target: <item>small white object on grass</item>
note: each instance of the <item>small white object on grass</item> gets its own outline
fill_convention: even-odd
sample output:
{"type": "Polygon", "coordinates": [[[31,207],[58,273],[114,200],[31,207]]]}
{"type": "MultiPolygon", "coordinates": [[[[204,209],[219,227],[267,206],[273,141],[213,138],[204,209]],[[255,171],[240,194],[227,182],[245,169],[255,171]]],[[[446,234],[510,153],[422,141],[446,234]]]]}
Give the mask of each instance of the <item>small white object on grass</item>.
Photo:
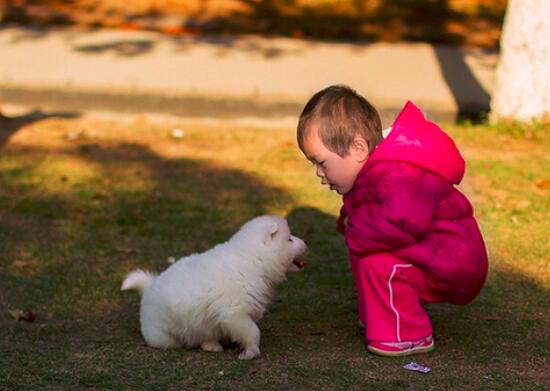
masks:
{"type": "Polygon", "coordinates": [[[172,138],[179,139],[183,138],[185,134],[185,133],[182,129],[178,128],[174,128],[171,133],[172,138]]]}
{"type": "Polygon", "coordinates": [[[428,367],[421,364],[419,364],[413,361],[411,361],[411,362],[405,365],[404,364],[404,368],[409,370],[418,372],[426,374],[427,373],[431,372],[431,368],[428,367]]]}

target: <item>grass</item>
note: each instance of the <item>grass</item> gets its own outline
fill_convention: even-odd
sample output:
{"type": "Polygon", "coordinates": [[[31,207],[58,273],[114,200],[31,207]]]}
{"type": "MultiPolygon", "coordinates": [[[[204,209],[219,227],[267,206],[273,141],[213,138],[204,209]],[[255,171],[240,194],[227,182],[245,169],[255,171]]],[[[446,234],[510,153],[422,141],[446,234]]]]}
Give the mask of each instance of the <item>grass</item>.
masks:
{"type": "Polygon", "coordinates": [[[449,128],[468,161],[468,172],[463,188],[473,201],[489,248],[491,267],[488,282],[478,299],[469,306],[432,305],[428,308],[435,328],[436,352],[413,358],[434,370],[428,376],[403,370],[402,366],[412,358],[378,358],[367,353],[356,326],[355,298],[343,240],[333,229],[340,199],[319,185],[312,168],[296,150],[293,129],[240,128],[230,125],[213,127],[145,121],[113,121],[85,118],[39,118],[35,121],[10,127],[10,120],[0,119],[1,131],[12,130],[0,146],[0,390],[166,389],[335,390],[455,389],[460,390],[541,390],[550,387],[547,370],[550,358],[550,316],[547,305],[550,290],[549,243],[550,142],[544,131],[535,132],[536,137],[524,138],[496,127],[466,126],[449,128]],[[310,242],[309,265],[303,273],[293,274],[279,288],[275,301],[262,322],[262,358],[248,362],[238,361],[235,347],[217,355],[195,350],[156,350],[144,346],[138,326],[138,295],[118,291],[124,274],[136,266],[159,271],[167,266],[166,258],[200,251],[229,237],[245,220],[263,213],[286,215],[295,233],[310,242]],[[14,321],[8,310],[34,310],[35,322],[14,321]],[[181,140],[170,137],[173,127],[184,129],[185,135],[181,140]]]}

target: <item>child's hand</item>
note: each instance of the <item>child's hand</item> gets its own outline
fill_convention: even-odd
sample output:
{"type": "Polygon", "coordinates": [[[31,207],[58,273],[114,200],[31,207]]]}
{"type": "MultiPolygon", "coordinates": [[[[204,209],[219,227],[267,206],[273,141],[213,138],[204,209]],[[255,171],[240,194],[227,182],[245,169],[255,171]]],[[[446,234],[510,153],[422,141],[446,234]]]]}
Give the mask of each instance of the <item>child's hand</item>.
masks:
{"type": "Polygon", "coordinates": [[[345,216],[340,216],[337,221],[337,231],[343,234],[345,233],[348,227],[348,217],[347,215],[345,216]]]}

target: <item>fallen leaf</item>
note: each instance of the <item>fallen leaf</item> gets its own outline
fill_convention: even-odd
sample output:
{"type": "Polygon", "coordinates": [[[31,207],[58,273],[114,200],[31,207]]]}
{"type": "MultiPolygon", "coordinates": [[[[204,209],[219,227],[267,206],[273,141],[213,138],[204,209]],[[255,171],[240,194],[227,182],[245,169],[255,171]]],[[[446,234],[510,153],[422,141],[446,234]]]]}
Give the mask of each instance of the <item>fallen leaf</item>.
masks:
{"type": "Polygon", "coordinates": [[[13,266],[19,268],[23,268],[29,265],[29,263],[28,262],[23,260],[18,259],[13,262],[13,266]]]}
{"type": "Polygon", "coordinates": [[[36,316],[34,312],[32,311],[15,310],[12,310],[8,311],[13,318],[17,321],[21,321],[22,320],[31,323],[35,320],[36,316]]]}
{"type": "Polygon", "coordinates": [[[129,30],[141,30],[142,28],[139,24],[130,22],[121,23],[119,27],[122,29],[129,30]]]}
{"type": "Polygon", "coordinates": [[[181,26],[168,26],[162,29],[162,30],[165,34],[172,35],[182,35],[186,32],[185,31],[181,26]]]}
{"type": "Polygon", "coordinates": [[[550,180],[539,180],[534,184],[538,187],[537,188],[544,190],[550,189],[550,180]]]}

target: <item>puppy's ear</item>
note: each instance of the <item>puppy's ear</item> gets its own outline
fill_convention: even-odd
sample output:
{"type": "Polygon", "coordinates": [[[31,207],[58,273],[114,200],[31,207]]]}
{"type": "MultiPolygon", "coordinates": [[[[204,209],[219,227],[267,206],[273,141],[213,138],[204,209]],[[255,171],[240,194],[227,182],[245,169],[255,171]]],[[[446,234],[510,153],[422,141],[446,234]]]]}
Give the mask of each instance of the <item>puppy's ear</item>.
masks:
{"type": "Polygon", "coordinates": [[[275,223],[268,223],[266,226],[266,234],[264,240],[264,244],[266,244],[270,241],[274,239],[279,229],[279,226],[275,223]]]}

